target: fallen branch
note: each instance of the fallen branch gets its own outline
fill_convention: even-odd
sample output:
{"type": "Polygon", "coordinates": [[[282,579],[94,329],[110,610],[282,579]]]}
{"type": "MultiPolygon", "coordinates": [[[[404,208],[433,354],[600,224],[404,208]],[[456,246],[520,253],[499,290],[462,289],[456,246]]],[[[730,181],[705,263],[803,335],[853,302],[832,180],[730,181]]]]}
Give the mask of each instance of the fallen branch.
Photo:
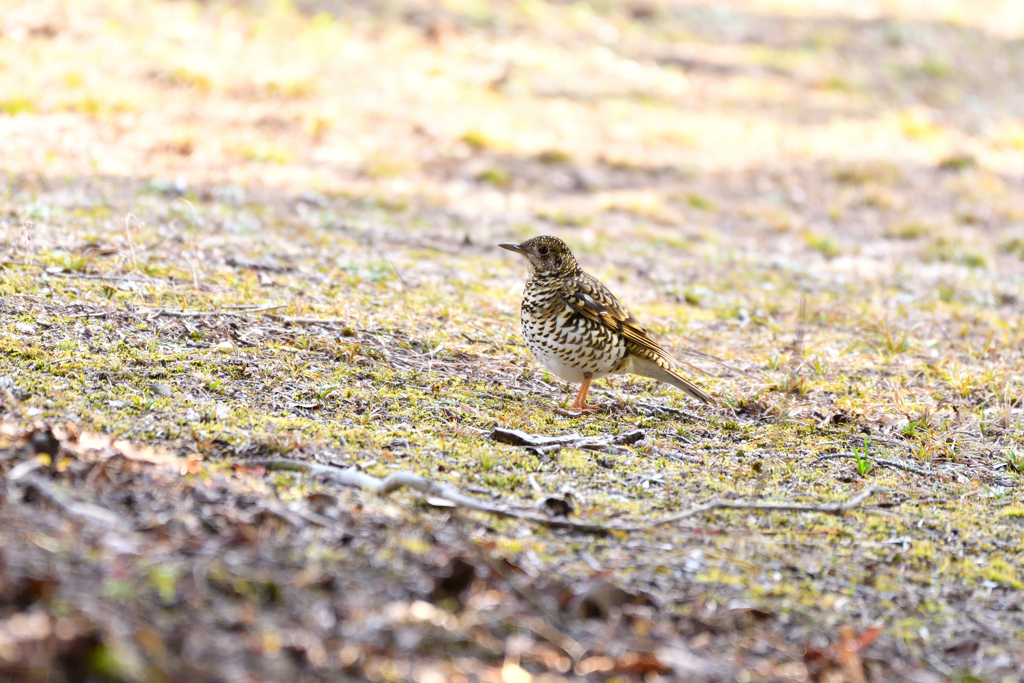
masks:
{"type": "Polygon", "coordinates": [[[34,473],[28,473],[9,483],[35,492],[38,496],[51,504],[65,514],[86,522],[96,523],[108,529],[124,531],[125,527],[121,517],[117,514],[99,506],[74,500],[66,495],[44,477],[34,473]]]}
{"type": "Polygon", "coordinates": [[[715,500],[703,505],[692,508],[684,512],[631,528],[623,528],[624,531],[640,530],[674,523],[701,513],[721,509],[729,509],[773,511],[814,512],[833,514],[841,514],[858,507],[876,491],[875,487],[870,487],[853,497],[841,502],[820,504],[802,504],[759,502],[739,502],[715,500]]]}
{"type": "Polygon", "coordinates": [[[864,439],[877,443],[885,445],[907,449],[911,448],[910,444],[901,441],[868,435],[850,435],[848,438],[852,441],[860,441],[864,439]]]}
{"type": "Polygon", "coordinates": [[[326,476],[338,483],[363,489],[384,496],[403,488],[410,488],[450,502],[457,506],[502,517],[521,519],[552,528],[568,529],[588,533],[636,532],[674,523],[701,513],[721,509],[762,510],[810,512],[841,514],[858,507],[877,490],[872,486],[846,501],[821,504],[799,504],[764,502],[740,502],[715,500],[669,517],[633,526],[611,526],[559,518],[546,517],[518,511],[506,505],[495,505],[478,500],[444,484],[432,481],[410,471],[399,471],[381,479],[353,469],[281,458],[247,460],[237,464],[252,467],[259,466],[271,470],[296,471],[326,476]]]}
{"type": "MultiPolygon", "coordinates": [[[[900,470],[916,474],[922,476],[930,476],[935,473],[912,465],[911,465],[892,460],[877,458],[872,458],[868,461],[877,466],[900,470]]],[[[811,462],[812,465],[826,460],[841,459],[857,460],[864,457],[853,453],[845,452],[837,453],[821,455],[811,462]]]]}
{"type": "Polygon", "coordinates": [[[610,435],[598,437],[587,437],[574,433],[557,436],[548,436],[528,433],[520,430],[497,427],[491,433],[491,438],[496,441],[516,446],[526,447],[527,451],[533,452],[540,455],[556,451],[564,447],[599,451],[615,449],[614,447],[636,444],[644,440],[646,436],[642,430],[634,429],[619,435],[610,435]]]}
{"type": "Polygon", "coordinates": [[[345,320],[334,318],[318,318],[296,317],[287,316],[275,314],[264,314],[265,317],[279,322],[300,325],[322,325],[326,326],[343,325],[347,324],[345,320]]]}
{"type": "Polygon", "coordinates": [[[562,528],[591,533],[609,533],[613,527],[564,519],[544,517],[519,511],[506,506],[489,504],[467,495],[451,487],[427,479],[410,471],[394,472],[382,480],[354,469],[347,469],[316,463],[278,458],[247,460],[240,464],[248,466],[262,466],[269,470],[308,471],[315,475],[323,475],[339,483],[368,490],[384,497],[395,491],[404,488],[411,488],[425,494],[449,501],[457,506],[502,517],[521,519],[554,528],[562,528]]]}
{"type": "Polygon", "coordinates": [[[185,310],[179,311],[163,309],[139,309],[138,312],[148,316],[149,319],[154,319],[161,316],[181,318],[196,318],[226,316],[242,316],[250,314],[278,309],[286,306],[289,304],[280,304],[276,305],[257,306],[243,309],[208,311],[203,311],[185,310]]]}

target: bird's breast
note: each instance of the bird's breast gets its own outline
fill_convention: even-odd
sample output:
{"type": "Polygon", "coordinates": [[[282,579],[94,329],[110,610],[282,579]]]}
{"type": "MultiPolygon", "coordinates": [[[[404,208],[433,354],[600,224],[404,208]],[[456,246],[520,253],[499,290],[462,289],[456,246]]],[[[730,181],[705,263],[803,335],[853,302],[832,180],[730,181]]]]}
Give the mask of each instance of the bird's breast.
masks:
{"type": "Polygon", "coordinates": [[[559,289],[528,285],[524,295],[522,310],[522,322],[524,338],[528,346],[548,370],[565,381],[582,382],[587,373],[595,378],[616,372],[627,352],[624,339],[616,332],[597,322],[590,320],[567,305],[562,298],[559,289]]]}

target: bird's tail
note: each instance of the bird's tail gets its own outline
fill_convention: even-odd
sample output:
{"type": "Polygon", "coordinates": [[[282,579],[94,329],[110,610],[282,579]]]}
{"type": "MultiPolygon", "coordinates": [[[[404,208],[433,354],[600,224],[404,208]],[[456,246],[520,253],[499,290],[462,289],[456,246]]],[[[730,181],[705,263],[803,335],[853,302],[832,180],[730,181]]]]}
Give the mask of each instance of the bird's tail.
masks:
{"type": "Polygon", "coordinates": [[[632,372],[636,374],[660,381],[671,385],[681,390],[690,396],[708,405],[719,405],[716,400],[693,384],[681,375],[673,368],[667,368],[653,361],[637,356],[632,356],[632,372]]]}

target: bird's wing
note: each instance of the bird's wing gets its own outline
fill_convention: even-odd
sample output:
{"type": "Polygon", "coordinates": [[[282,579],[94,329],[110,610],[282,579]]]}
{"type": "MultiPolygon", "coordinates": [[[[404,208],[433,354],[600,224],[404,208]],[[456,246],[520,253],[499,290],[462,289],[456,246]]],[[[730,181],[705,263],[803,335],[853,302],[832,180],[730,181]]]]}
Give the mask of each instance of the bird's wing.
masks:
{"type": "Polygon", "coordinates": [[[681,375],[678,370],[678,362],[663,349],[639,322],[615,297],[602,283],[587,273],[567,279],[561,290],[561,296],[565,303],[579,314],[620,334],[625,340],[630,354],[635,358],[632,371],[673,385],[706,404],[716,405],[717,401],[681,375]]]}
{"type": "Polygon", "coordinates": [[[642,353],[672,363],[673,359],[651,336],[647,330],[616,298],[606,286],[588,274],[584,273],[578,276],[570,278],[563,285],[561,295],[566,304],[578,313],[619,333],[642,353]]]}

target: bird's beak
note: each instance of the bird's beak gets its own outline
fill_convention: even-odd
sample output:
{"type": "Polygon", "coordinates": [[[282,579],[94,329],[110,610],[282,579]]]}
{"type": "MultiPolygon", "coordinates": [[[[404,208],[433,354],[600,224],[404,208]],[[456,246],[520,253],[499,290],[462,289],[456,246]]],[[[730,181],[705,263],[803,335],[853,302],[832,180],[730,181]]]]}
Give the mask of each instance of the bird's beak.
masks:
{"type": "Polygon", "coordinates": [[[514,243],[502,243],[497,245],[507,250],[522,254],[526,251],[518,244],[514,243]]]}

